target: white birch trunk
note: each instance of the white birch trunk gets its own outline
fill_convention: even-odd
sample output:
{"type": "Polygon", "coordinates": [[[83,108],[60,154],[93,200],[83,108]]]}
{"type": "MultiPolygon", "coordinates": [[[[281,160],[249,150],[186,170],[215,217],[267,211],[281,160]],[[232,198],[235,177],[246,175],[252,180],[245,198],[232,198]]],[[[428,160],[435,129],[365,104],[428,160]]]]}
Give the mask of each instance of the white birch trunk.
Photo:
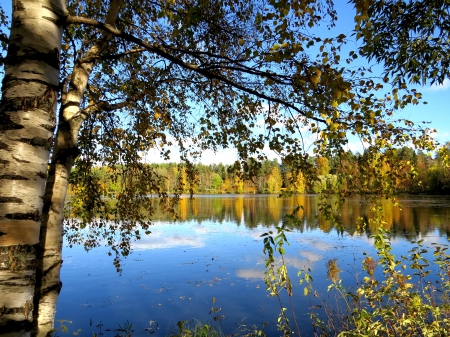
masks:
{"type": "MultiPolygon", "coordinates": [[[[56,302],[61,286],[60,275],[62,244],[64,205],[69,182],[69,175],[79,151],[77,146],[79,130],[83,121],[87,116],[81,113],[80,107],[89,78],[95,63],[95,59],[106,49],[109,39],[109,34],[105,33],[92,47],[86,54],[77,61],[68,84],[69,91],[64,91],[59,114],[59,122],[45,190],[39,254],[38,280],[35,305],[38,309],[35,313],[35,320],[32,334],[39,336],[44,336],[54,327],[54,317],[56,306],[56,302]]],[[[120,7],[120,0],[111,0],[105,21],[105,23],[113,25],[118,15],[120,7]]]]}
{"type": "Polygon", "coordinates": [[[12,24],[5,67],[5,75],[2,85],[2,98],[0,106],[0,292],[0,335],[28,335],[31,327],[36,261],[35,246],[39,241],[39,233],[42,214],[44,187],[47,174],[47,164],[52,144],[52,134],[55,124],[55,116],[59,83],[59,53],[61,46],[62,24],[66,16],[64,0],[23,0],[13,1],[12,12],[12,24]]]}

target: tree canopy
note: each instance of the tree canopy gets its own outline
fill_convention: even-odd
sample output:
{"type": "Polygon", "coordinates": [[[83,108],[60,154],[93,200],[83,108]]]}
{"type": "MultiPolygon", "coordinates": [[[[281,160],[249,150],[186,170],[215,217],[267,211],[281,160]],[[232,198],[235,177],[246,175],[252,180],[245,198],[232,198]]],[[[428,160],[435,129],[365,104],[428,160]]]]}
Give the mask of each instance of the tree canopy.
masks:
{"type": "Polygon", "coordinates": [[[449,77],[450,61],[449,55],[450,47],[450,3],[446,0],[425,0],[415,1],[393,0],[378,0],[370,1],[352,0],[357,12],[355,17],[357,38],[362,40],[362,54],[370,59],[374,59],[384,65],[387,73],[393,76],[396,81],[401,83],[408,81],[425,84],[428,80],[432,83],[441,83],[449,77]]]}
{"type": "MultiPolygon", "coordinates": [[[[44,212],[55,210],[62,214],[64,197],[52,198],[57,190],[65,195],[68,177],[73,166],[77,167],[77,174],[71,177],[72,182],[84,186],[79,192],[83,197],[85,210],[81,219],[85,224],[103,214],[102,218],[117,222],[116,228],[120,233],[129,232],[137,222],[145,226],[151,213],[152,194],[159,194],[165,202],[169,200],[157,171],[144,165],[143,154],[156,148],[163,158],[169,158],[172,146],[179,147],[187,179],[195,179],[192,165],[206,149],[236,148],[239,159],[234,167],[239,174],[252,175],[257,171],[268,150],[276,152],[285,165],[298,168],[306,179],[318,179],[309,159],[312,153],[322,158],[344,154],[350,137],[357,137],[366,148],[368,170],[377,170],[381,162],[390,162],[394,148],[409,143],[418,148],[428,149],[434,146],[427,129],[408,121],[395,119],[395,111],[409,104],[419,104],[421,94],[405,86],[389,88],[364,68],[350,66],[358,50],[342,56],[341,47],[349,41],[346,35],[326,36],[317,34],[319,26],[333,26],[337,17],[331,1],[158,1],[148,2],[125,0],[68,1],[66,7],[55,0],[48,0],[49,6],[60,6],[55,23],[63,27],[59,59],[59,86],[54,88],[58,100],[57,125],[53,140],[41,142],[53,152],[44,200],[44,212]],[[118,200],[113,207],[100,198],[98,180],[90,172],[95,165],[107,166],[114,181],[120,181],[118,200]],[[59,176],[64,176],[65,183],[58,185],[59,176]]],[[[1,38],[9,53],[4,59],[6,74],[3,80],[3,93],[17,78],[7,72],[18,67],[16,46],[23,42],[21,34],[1,38]]],[[[357,29],[363,29],[368,42],[366,16],[386,10],[380,3],[368,8],[368,3],[355,0],[357,29]]],[[[361,51],[372,57],[384,58],[389,67],[389,58],[365,46],[361,51]]],[[[395,175],[390,170],[383,178],[387,186],[394,186],[395,175]]],[[[5,94],[2,98],[2,113],[8,115],[12,113],[5,94]]],[[[13,28],[23,10],[13,7],[13,28]]],[[[187,180],[179,180],[179,191],[186,190],[187,180]]],[[[27,53],[36,59],[40,56],[27,53]]]]}

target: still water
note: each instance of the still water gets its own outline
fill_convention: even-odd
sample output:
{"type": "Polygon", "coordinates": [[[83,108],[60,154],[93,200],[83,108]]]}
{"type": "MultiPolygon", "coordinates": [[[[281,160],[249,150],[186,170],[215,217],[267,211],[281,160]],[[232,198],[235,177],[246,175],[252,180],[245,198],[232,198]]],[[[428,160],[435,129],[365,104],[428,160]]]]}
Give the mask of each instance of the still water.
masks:
{"type": "MultiPolygon", "coordinates": [[[[167,336],[174,330],[178,321],[191,319],[220,325],[226,334],[238,333],[242,335],[253,326],[260,328],[264,325],[267,336],[278,336],[276,323],[280,309],[277,299],[268,295],[264,281],[263,234],[280,224],[284,215],[298,205],[305,207],[298,215],[301,224],[289,233],[286,259],[294,286],[294,308],[303,336],[312,335],[311,324],[308,316],[309,308],[320,304],[330,296],[325,290],[331,282],[326,276],[326,261],[337,258],[344,284],[353,284],[365,253],[376,256],[370,236],[377,229],[369,227],[363,235],[354,235],[357,218],[367,213],[368,209],[360,199],[350,199],[340,211],[346,230],[338,231],[325,220],[317,218],[317,196],[307,195],[288,198],[253,195],[227,195],[223,196],[196,196],[194,200],[182,199],[179,211],[180,219],[174,223],[162,215],[156,215],[151,234],[133,244],[133,253],[122,262],[122,275],[117,274],[107,247],[85,252],[83,247],[64,248],[61,275],[63,286],[58,302],[56,317],[72,332],[80,331],[81,336],[103,335],[114,336],[114,330],[128,322],[133,324],[134,336],[167,336]],[[297,271],[310,268],[315,286],[322,298],[308,298],[303,296],[303,286],[298,285],[297,271]],[[212,306],[220,311],[210,313],[212,306]],[[219,321],[214,322],[214,316],[220,317],[219,321]]],[[[424,245],[429,246],[433,243],[447,243],[450,230],[450,197],[412,196],[399,198],[404,209],[400,210],[386,201],[382,201],[388,226],[392,233],[393,254],[405,254],[412,247],[410,241],[424,239],[424,245]]],[[[284,306],[290,305],[285,298],[284,306]]]]}

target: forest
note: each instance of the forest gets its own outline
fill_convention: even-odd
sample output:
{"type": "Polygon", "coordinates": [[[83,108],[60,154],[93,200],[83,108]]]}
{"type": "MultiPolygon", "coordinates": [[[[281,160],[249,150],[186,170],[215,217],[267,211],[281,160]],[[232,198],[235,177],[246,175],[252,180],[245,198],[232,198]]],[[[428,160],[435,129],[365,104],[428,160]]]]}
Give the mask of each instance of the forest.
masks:
{"type": "MultiPolygon", "coordinates": [[[[326,191],[348,190],[348,180],[356,177],[361,169],[359,165],[362,161],[363,154],[349,152],[345,153],[346,161],[333,157],[310,157],[308,161],[318,178],[309,181],[301,171],[294,169],[276,159],[263,161],[255,164],[256,168],[252,176],[246,176],[233,165],[215,164],[206,165],[200,164],[194,165],[194,173],[191,180],[188,176],[185,165],[174,163],[148,164],[148,166],[158,174],[158,184],[165,193],[223,194],[228,193],[267,193],[274,194],[284,192],[307,193],[320,193],[326,191]],[[343,174],[348,178],[344,181],[338,177],[343,174]]],[[[397,177],[394,188],[396,193],[411,193],[448,194],[450,190],[450,172],[439,153],[433,156],[422,151],[416,152],[407,146],[396,150],[395,161],[403,164],[395,167],[401,171],[396,173],[397,177]]],[[[115,197],[119,190],[122,182],[128,171],[126,167],[93,167],[90,183],[98,186],[97,191],[104,196],[115,197]],[[117,175],[116,171],[122,172],[117,175]]],[[[85,182],[75,168],[73,173],[69,193],[74,194],[85,186],[85,182]]],[[[388,162],[381,166],[381,175],[390,169],[388,162]]]]}

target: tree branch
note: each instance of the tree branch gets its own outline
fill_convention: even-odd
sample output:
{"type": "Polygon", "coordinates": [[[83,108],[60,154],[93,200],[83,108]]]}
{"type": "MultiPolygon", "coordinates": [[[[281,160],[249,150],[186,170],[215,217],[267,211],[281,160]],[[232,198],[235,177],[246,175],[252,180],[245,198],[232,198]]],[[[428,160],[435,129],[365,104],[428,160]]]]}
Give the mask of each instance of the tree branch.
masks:
{"type": "Polygon", "coordinates": [[[253,89],[244,86],[216,73],[213,73],[196,65],[187,63],[168,53],[164,48],[157,44],[151,44],[130,34],[121,31],[108,24],[84,17],[69,16],[66,21],[66,24],[83,24],[98,28],[115,36],[136,44],[151,52],[156,54],[178,65],[187,70],[193,71],[211,79],[215,79],[227,84],[237,89],[262,99],[271,101],[292,109],[301,115],[310,119],[321,123],[325,123],[325,119],[318,118],[313,116],[307,117],[305,112],[293,104],[278,98],[270,96],[253,89]]]}
{"type": "Polygon", "coordinates": [[[96,111],[112,111],[125,107],[129,105],[131,101],[131,99],[119,103],[111,104],[107,101],[100,101],[93,104],[87,107],[79,112],[83,115],[86,116],[96,111]]]}
{"type": "Polygon", "coordinates": [[[138,53],[145,51],[147,50],[144,48],[136,48],[138,49],[133,49],[126,51],[122,53],[111,55],[101,55],[93,56],[90,58],[89,59],[85,58],[82,60],[85,62],[91,62],[91,61],[99,59],[104,60],[108,60],[119,59],[127,55],[138,53]]]}

